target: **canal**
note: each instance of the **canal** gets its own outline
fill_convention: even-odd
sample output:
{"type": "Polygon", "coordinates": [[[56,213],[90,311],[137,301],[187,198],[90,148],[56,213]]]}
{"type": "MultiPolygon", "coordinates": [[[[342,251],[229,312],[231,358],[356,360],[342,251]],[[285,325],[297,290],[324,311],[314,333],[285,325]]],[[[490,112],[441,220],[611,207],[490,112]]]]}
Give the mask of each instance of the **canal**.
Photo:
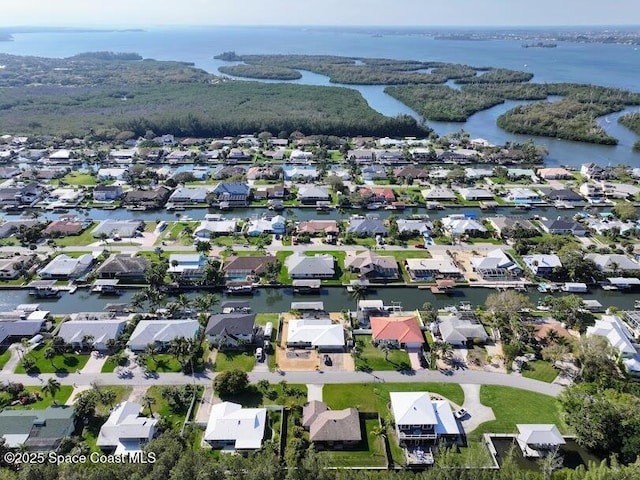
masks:
{"type": "MultiPolygon", "coordinates": [[[[221,300],[249,300],[254,312],[258,313],[290,311],[292,301],[322,301],[326,310],[335,311],[346,309],[354,310],[357,304],[345,287],[326,287],[318,294],[293,294],[292,288],[272,288],[258,289],[252,297],[220,295],[221,300]]],[[[42,310],[48,310],[55,314],[66,314],[81,311],[102,311],[108,303],[129,303],[136,290],[125,290],[120,297],[101,297],[92,293],[87,289],[79,289],[73,294],[65,293],[58,299],[36,299],[28,294],[28,290],[0,290],[0,311],[12,310],[18,305],[28,303],[39,303],[42,310]]],[[[430,302],[436,309],[452,305],[459,305],[460,301],[469,302],[473,305],[483,305],[488,295],[496,291],[492,289],[474,287],[458,288],[454,295],[434,295],[430,291],[413,287],[374,287],[369,291],[367,299],[382,299],[385,305],[399,304],[406,310],[420,309],[424,302],[430,302]]],[[[599,290],[581,296],[586,300],[597,300],[605,307],[614,306],[621,310],[633,310],[637,295],[619,292],[599,290]]],[[[547,295],[530,288],[528,293],[534,305],[547,295]]],[[[198,293],[190,292],[186,295],[193,298],[198,293]]]]}

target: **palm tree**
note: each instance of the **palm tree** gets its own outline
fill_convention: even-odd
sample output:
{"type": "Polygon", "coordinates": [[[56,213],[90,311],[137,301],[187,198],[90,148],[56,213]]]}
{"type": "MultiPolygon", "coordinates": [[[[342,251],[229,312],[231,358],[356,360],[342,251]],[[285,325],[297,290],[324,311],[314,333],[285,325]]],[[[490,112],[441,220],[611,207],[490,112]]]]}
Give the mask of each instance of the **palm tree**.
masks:
{"type": "Polygon", "coordinates": [[[441,341],[435,341],[433,347],[434,352],[439,356],[444,359],[450,358],[453,352],[453,347],[450,343],[441,341]]]}
{"type": "Polygon", "coordinates": [[[82,347],[83,349],[93,347],[94,337],[93,335],[84,335],[82,338],[82,347]]]}
{"type": "Polygon", "coordinates": [[[183,371],[186,364],[186,359],[192,362],[192,353],[195,348],[195,342],[192,338],[178,337],[171,341],[169,348],[169,353],[175,356],[181,365],[183,371]]]}
{"type": "Polygon", "coordinates": [[[356,304],[356,311],[359,301],[365,299],[367,295],[367,287],[364,285],[353,285],[351,293],[351,297],[355,300],[356,304]]]}
{"type": "Polygon", "coordinates": [[[146,345],[144,352],[144,353],[154,361],[155,364],[155,355],[159,353],[160,350],[157,344],[153,343],[146,345]]]}
{"type": "Polygon", "coordinates": [[[109,408],[111,408],[116,399],[116,394],[114,390],[108,389],[103,389],[105,390],[100,390],[99,394],[100,402],[105,405],[109,406],[109,408]]]}
{"type": "Polygon", "coordinates": [[[184,294],[179,294],[177,298],[175,303],[178,305],[181,310],[188,310],[190,306],[190,301],[188,297],[184,294]]]}
{"type": "Polygon", "coordinates": [[[143,406],[149,410],[149,414],[151,415],[153,414],[152,407],[156,402],[155,398],[149,394],[145,394],[142,398],[142,402],[143,406]]]}
{"type": "Polygon", "coordinates": [[[212,309],[212,307],[218,303],[219,301],[218,297],[214,294],[208,293],[204,293],[206,294],[201,294],[196,297],[193,301],[193,305],[195,310],[199,312],[206,312],[212,309]]]}
{"type": "Polygon", "coordinates": [[[50,360],[51,365],[54,366],[53,360],[56,356],[56,353],[54,349],[50,347],[48,347],[44,352],[43,354],[44,358],[50,360]]]}
{"type": "Polygon", "coordinates": [[[57,404],[55,398],[56,394],[60,391],[61,385],[59,381],[54,378],[49,378],[47,382],[42,386],[43,393],[50,395],[53,400],[53,404],[57,404]]]}

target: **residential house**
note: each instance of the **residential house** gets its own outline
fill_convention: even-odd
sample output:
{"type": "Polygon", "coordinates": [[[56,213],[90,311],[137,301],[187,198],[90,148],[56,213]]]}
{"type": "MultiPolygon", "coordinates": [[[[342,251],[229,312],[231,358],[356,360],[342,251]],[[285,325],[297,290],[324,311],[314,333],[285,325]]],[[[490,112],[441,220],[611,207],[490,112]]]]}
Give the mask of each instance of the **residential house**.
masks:
{"type": "Polygon", "coordinates": [[[297,197],[300,203],[307,205],[312,205],[318,202],[325,202],[330,201],[331,197],[327,188],[310,185],[300,185],[298,192],[297,197]]]}
{"type": "Polygon", "coordinates": [[[374,150],[370,149],[359,149],[355,150],[349,150],[347,153],[347,159],[354,161],[359,164],[373,163],[374,157],[374,150]]]}
{"type": "Polygon", "coordinates": [[[92,265],[94,260],[92,254],[84,254],[77,258],[71,257],[65,254],[60,254],[54,258],[44,267],[37,272],[41,279],[49,279],[62,280],[78,278],[87,273],[92,265]]]}
{"type": "Polygon", "coordinates": [[[313,158],[313,153],[297,149],[295,149],[290,152],[289,160],[294,163],[306,163],[310,162],[313,158]]]}
{"type": "Polygon", "coordinates": [[[415,446],[427,447],[445,441],[456,441],[460,434],[458,423],[454,417],[448,400],[434,400],[428,392],[390,392],[390,406],[394,420],[396,436],[400,445],[409,449],[408,456],[408,463],[433,463],[433,456],[431,451],[411,452],[410,447],[415,446]]]}
{"type": "Polygon", "coordinates": [[[486,235],[488,231],[480,222],[472,218],[467,217],[463,215],[454,214],[456,215],[450,215],[442,219],[442,223],[444,231],[448,236],[455,238],[466,235],[472,237],[481,237],[486,235]]]}
{"type": "Polygon", "coordinates": [[[396,223],[400,236],[406,238],[418,235],[426,237],[430,237],[433,229],[433,223],[428,219],[410,219],[398,218],[396,223]]]}
{"type": "Polygon", "coordinates": [[[604,189],[601,184],[591,183],[582,183],[579,188],[579,193],[587,199],[591,203],[599,203],[603,201],[604,197],[604,189]]]}
{"type": "Polygon", "coordinates": [[[377,180],[386,180],[388,177],[387,173],[386,168],[381,165],[368,165],[363,167],[361,173],[363,181],[367,182],[371,182],[377,180]]]}
{"type": "Polygon", "coordinates": [[[335,275],[335,257],[329,254],[318,254],[311,256],[307,256],[301,252],[295,252],[286,258],[285,262],[290,278],[333,278],[335,275]]]}
{"type": "Polygon", "coordinates": [[[202,222],[195,228],[194,234],[197,238],[207,240],[213,237],[221,235],[230,235],[236,233],[238,220],[236,219],[223,218],[222,216],[213,214],[208,214],[202,222]]]}
{"type": "Polygon", "coordinates": [[[176,275],[183,278],[192,279],[197,279],[202,278],[207,261],[207,257],[199,253],[194,254],[171,254],[169,258],[169,264],[168,273],[176,275]]]}
{"type": "Polygon", "coordinates": [[[415,316],[400,316],[378,317],[371,316],[369,319],[372,331],[372,341],[374,345],[386,345],[409,350],[414,349],[420,349],[424,343],[425,339],[417,319],[415,316]]]}
{"type": "Polygon", "coordinates": [[[385,205],[393,203],[396,199],[395,195],[392,189],[388,188],[363,188],[359,190],[359,192],[363,198],[367,199],[368,204],[383,204],[385,205]]]}
{"type": "Polygon", "coordinates": [[[462,271],[455,265],[450,257],[445,255],[433,255],[432,258],[409,258],[405,260],[405,265],[409,274],[414,281],[432,281],[436,279],[458,279],[462,277],[462,271]]]}
{"type": "Polygon", "coordinates": [[[640,263],[634,259],[622,254],[596,254],[593,253],[585,255],[584,259],[589,260],[594,262],[599,271],[609,273],[615,273],[640,272],[640,263]]]}
{"type": "Polygon", "coordinates": [[[587,327],[586,333],[587,337],[593,335],[607,338],[610,344],[615,350],[620,358],[625,359],[630,359],[637,356],[638,352],[634,344],[634,337],[620,317],[616,315],[603,315],[601,318],[596,320],[593,326],[587,327]]]}
{"type": "Polygon", "coordinates": [[[421,191],[422,196],[425,200],[440,201],[453,201],[457,198],[454,192],[447,188],[441,187],[433,187],[421,191]]]}
{"type": "Polygon", "coordinates": [[[175,189],[169,198],[168,201],[173,204],[200,204],[205,203],[210,189],[205,187],[186,187],[182,186],[175,189]]]}
{"type": "Polygon", "coordinates": [[[319,172],[315,166],[301,165],[282,165],[284,180],[291,181],[295,181],[308,182],[317,180],[319,176],[319,172]]]}
{"type": "Polygon", "coordinates": [[[188,319],[169,319],[165,320],[140,320],[131,334],[127,345],[131,351],[143,351],[147,345],[155,345],[162,349],[167,348],[172,341],[178,338],[196,339],[200,326],[198,320],[188,319]]]}
{"type": "Polygon", "coordinates": [[[518,433],[516,440],[521,450],[524,457],[531,458],[542,458],[548,455],[555,455],[559,447],[567,443],[554,424],[517,424],[518,433]]]}
{"type": "Polygon", "coordinates": [[[250,187],[244,183],[229,183],[221,182],[216,186],[212,192],[213,203],[224,204],[231,207],[238,206],[247,206],[250,202],[250,187]]]}
{"type": "Polygon", "coordinates": [[[602,189],[604,196],[608,198],[633,200],[640,192],[640,188],[635,185],[628,183],[618,183],[606,182],[602,181],[597,183],[602,189]]]}
{"type": "Polygon", "coordinates": [[[511,280],[519,278],[522,274],[522,270],[518,264],[506,253],[502,249],[499,248],[486,252],[486,256],[475,256],[471,257],[470,262],[476,272],[485,280],[511,280]]]}
{"type": "Polygon", "coordinates": [[[0,436],[4,441],[4,447],[12,449],[19,449],[24,446],[30,451],[53,452],[57,450],[62,440],[72,435],[75,429],[75,413],[72,406],[51,406],[42,410],[31,409],[27,410],[18,410],[6,409],[0,412],[0,436]]]}
{"type": "Polygon", "coordinates": [[[18,278],[30,269],[35,263],[38,257],[34,254],[18,254],[20,255],[15,255],[5,258],[0,258],[0,279],[5,280],[12,280],[18,278]]]}
{"type": "Polygon", "coordinates": [[[292,319],[288,321],[287,338],[287,347],[304,348],[313,348],[322,351],[343,351],[345,343],[344,328],[340,323],[333,323],[330,318],[322,318],[318,319],[303,318],[301,319],[292,319]]]}
{"type": "Polygon", "coordinates": [[[217,449],[229,450],[239,452],[261,449],[265,432],[267,408],[244,408],[239,404],[228,402],[222,402],[211,406],[209,420],[203,438],[212,448],[217,449]]]}
{"type": "Polygon", "coordinates": [[[68,217],[53,221],[43,230],[43,234],[48,237],[59,237],[79,235],[84,230],[91,225],[91,221],[82,221],[76,217],[68,217]]]}
{"type": "Polygon", "coordinates": [[[110,340],[116,340],[123,332],[127,323],[127,319],[118,317],[107,319],[102,315],[96,315],[93,319],[89,316],[83,317],[89,319],[79,319],[63,322],[60,326],[58,336],[64,339],[65,343],[71,344],[76,348],[81,348],[85,346],[86,339],[91,338],[90,344],[93,349],[101,351],[107,350],[107,342],[110,340]]]}
{"type": "Polygon", "coordinates": [[[558,256],[554,254],[537,254],[535,255],[526,255],[522,257],[526,267],[536,276],[544,277],[548,277],[552,274],[554,269],[562,267],[562,264],[558,256]]]}
{"type": "Polygon", "coordinates": [[[282,174],[282,168],[278,166],[255,166],[248,169],[246,174],[247,180],[276,180],[280,178],[282,174]]]}
{"type": "Polygon", "coordinates": [[[341,410],[330,410],[325,403],[316,400],[312,400],[304,405],[303,410],[303,415],[302,426],[309,430],[309,439],[318,449],[338,450],[351,448],[359,444],[362,440],[359,412],[354,408],[349,408],[341,410]]]}
{"type": "Polygon", "coordinates": [[[382,236],[387,236],[388,230],[383,221],[379,217],[372,215],[368,215],[364,217],[353,217],[349,220],[349,224],[346,229],[346,232],[358,236],[374,237],[379,235],[382,236]]]}
{"type": "Polygon", "coordinates": [[[39,201],[42,191],[36,182],[21,186],[7,187],[0,188],[0,206],[4,207],[23,206],[28,206],[33,205],[39,201]]]}
{"type": "Polygon", "coordinates": [[[123,195],[123,190],[121,186],[117,185],[97,185],[93,190],[93,197],[94,201],[99,202],[110,202],[121,199],[123,195]]]}
{"type": "Polygon", "coordinates": [[[171,193],[171,190],[163,186],[158,186],[160,187],[143,190],[134,190],[126,192],[123,201],[123,205],[136,208],[155,209],[163,207],[167,201],[171,193]]]}
{"type": "Polygon", "coordinates": [[[413,180],[421,180],[426,181],[429,177],[428,171],[423,168],[418,168],[414,166],[406,166],[394,169],[394,176],[399,179],[408,183],[413,180]]]}
{"type": "Polygon", "coordinates": [[[305,233],[313,236],[323,234],[327,234],[336,235],[340,232],[336,220],[310,220],[301,222],[297,225],[296,230],[297,234],[301,234],[305,233]]]}
{"type": "Polygon", "coordinates": [[[222,166],[215,169],[212,173],[212,177],[217,180],[221,180],[226,179],[232,177],[244,177],[246,173],[245,167],[239,166],[222,166]]]}
{"type": "Polygon", "coordinates": [[[249,277],[254,277],[263,274],[267,271],[269,264],[274,264],[278,261],[275,256],[268,255],[264,256],[231,256],[224,262],[223,269],[226,281],[245,281],[249,277]]]}
{"type": "Polygon", "coordinates": [[[458,191],[461,197],[466,201],[488,200],[492,200],[494,197],[493,193],[486,189],[478,188],[459,188],[458,191]]]}
{"type": "Polygon", "coordinates": [[[381,256],[374,252],[368,250],[358,254],[352,252],[348,252],[345,261],[345,268],[352,272],[359,274],[361,278],[365,278],[372,281],[386,281],[398,279],[400,274],[398,264],[394,256],[381,256]]]}
{"type": "Polygon", "coordinates": [[[460,311],[443,315],[439,315],[437,321],[438,329],[443,341],[454,346],[466,346],[476,343],[484,343],[488,341],[489,337],[476,315],[472,312],[460,311]]]}
{"type": "Polygon", "coordinates": [[[8,345],[15,342],[19,342],[23,339],[29,339],[43,330],[47,324],[48,312],[37,310],[38,314],[32,313],[28,314],[22,311],[8,312],[4,312],[0,320],[0,345],[8,345]]]}
{"type": "Polygon", "coordinates": [[[132,281],[138,281],[144,279],[145,273],[150,268],[150,262],[145,256],[137,256],[129,254],[113,254],[104,261],[96,271],[98,278],[105,279],[118,279],[132,281]]]}
{"type": "Polygon", "coordinates": [[[528,188],[517,187],[515,188],[511,188],[507,196],[507,199],[517,204],[526,204],[537,203],[541,201],[540,195],[528,188]]]}
{"type": "Polygon", "coordinates": [[[21,228],[28,228],[32,227],[42,222],[36,219],[20,219],[18,220],[8,220],[0,223],[0,238],[6,238],[14,234],[21,228]]]}
{"type": "Polygon", "coordinates": [[[536,171],[537,176],[545,180],[553,180],[572,179],[573,175],[567,170],[563,168],[554,167],[550,168],[541,168],[536,171]]]}
{"type": "MultiPolygon", "coordinates": [[[[479,180],[485,178],[493,176],[493,168],[485,168],[465,167],[465,176],[467,180],[479,180]]],[[[472,155],[478,152],[472,151],[472,155]]]]}
{"type": "Polygon", "coordinates": [[[496,217],[491,217],[486,219],[499,236],[503,238],[507,238],[511,237],[515,231],[521,230],[526,232],[531,236],[538,234],[538,229],[530,220],[522,218],[518,218],[503,216],[496,217]]]}
{"type": "Polygon", "coordinates": [[[571,202],[580,203],[584,203],[584,198],[579,194],[572,190],[565,188],[560,189],[539,189],[549,201],[571,202]]]}
{"type": "Polygon", "coordinates": [[[580,174],[584,177],[590,180],[610,180],[616,178],[615,167],[611,166],[602,166],[592,162],[581,165],[580,174]]]}
{"type": "Polygon", "coordinates": [[[402,150],[379,150],[375,152],[376,159],[380,164],[387,165],[396,165],[401,164],[408,163],[408,161],[404,156],[402,150]]]}
{"type": "Polygon", "coordinates": [[[584,237],[588,231],[582,224],[569,220],[567,220],[559,217],[555,219],[544,219],[539,222],[543,231],[550,234],[561,235],[572,235],[580,237],[584,237]]]}
{"type": "Polygon", "coordinates": [[[205,330],[205,334],[208,340],[210,345],[214,345],[221,349],[243,347],[253,343],[256,333],[255,314],[244,311],[233,311],[229,313],[214,314],[210,316],[205,330]]]}
{"type": "Polygon", "coordinates": [[[286,230],[286,220],[282,215],[277,215],[270,218],[264,217],[251,219],[247,222],[245,231],[248,236],[258,236],[262,234],[284,234],[286,230]]]}
{"type": "Polygon", "coordinates": [[[141,451],[144,445],[153,439],[158,430],[159,419],[141,416],[143,406],[135,402],[124,401],[117,405],[110,414],[107,420],[100,429],[96,443],[103,451],[113,452],[117,455],[141,451]]]}

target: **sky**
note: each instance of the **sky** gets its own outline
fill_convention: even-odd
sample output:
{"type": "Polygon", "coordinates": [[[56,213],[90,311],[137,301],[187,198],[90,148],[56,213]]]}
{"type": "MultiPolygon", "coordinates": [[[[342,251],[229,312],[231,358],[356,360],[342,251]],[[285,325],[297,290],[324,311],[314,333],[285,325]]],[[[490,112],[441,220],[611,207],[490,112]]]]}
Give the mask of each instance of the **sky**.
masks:
{"type": "Polygon", "coordinates": [[[92,26],[141,27],[184,25],[292,25],[463,26],[627,25],[640,22],[640,0],[527,0],[217,0],[7,0],[3,0],[0,12],[0,26],[63,26],[86,27],[92,26]]]}

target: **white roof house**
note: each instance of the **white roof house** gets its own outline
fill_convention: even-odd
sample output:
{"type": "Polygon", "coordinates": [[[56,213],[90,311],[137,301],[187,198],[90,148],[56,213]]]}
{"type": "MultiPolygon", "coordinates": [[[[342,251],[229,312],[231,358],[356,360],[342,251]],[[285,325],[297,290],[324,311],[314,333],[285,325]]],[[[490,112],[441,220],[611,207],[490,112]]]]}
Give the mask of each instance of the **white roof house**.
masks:
{"type": "Polygon", "coordinates": [[[627,328],[619,317],[615,315],[603,315],[598,321],[597,319],[594,325],[587,328],[586,334],[606,337],[613,348],[615,348],[623,358],[632,358],[638,353],[631,340],[632,336],[629,332],[627,328]]]}
{"type": "Polygon", "coordinates": [[[93,262],[93,256],[90,254],[84,254],[77,258],[71,257],[65,254],[59,254],[44,267],[38,271],[39,276],[43,279],[68,278],[80,276],[87,271],[93,262]]]}
{"type": "Polygon", "coordinates": [[[231,448],[237,450],[249,450],[261,448],[266,424],[266,408],[243,408],[238,404],[230,402],[223,402],[212,406],[205,433],[203,439],[209,443],[215,448],[231,448]]]}
{"type": "Polygon", "coordinates": [[[308,345],[319,348],[341,348],[345,345],[344,330],[341,324],[332,323],[331,319],[328,318],[324,319],[304,319],[290,320],[288,326],[287,345],[308,345]]]}
{"type": "Polygon", "coordinates": [[[84,337],[89,336],[93,338],[92,343],[94,348],[98,350],[105,350],[107,341],[118,338],[123,331],[127,322],[126,318],[118,318],[114,319],[78,320],[67,321],[61,324],[58,336],[64,339],[66,343],[81,345],[84,337]]]}
{"type": "Polygon", "coordinates": [[[522,257],[522,259],[528,269],[534,273],[535,275],[549,273],[556,267],[563,267],[559,257],[554,254],[536,254],[534,255],[526,255],[522,257]]]}
{"type": "Polygon", "coordinates": [[[472,232],[486,232],[487,230],[481,223],[476,220],[462,216],[452,215],[442,219],[442,223],[445,231],[451,236],[457,236],[466,234],[472,232]]]}
{"type": "MultiPolygon", "coordinates": [[[[427,438],[434,440],[433,436],[452,435],[459,435],[460,431],[448,401],[444,400],[432,400],[428,392],[390,392],[391,408],[396,426],[399,432],[405,431],[414,437],[421,434],[417,431],[406,431],[415,427],[433,426],[432,432],[428,433],[421,429],[427,438]]],[[[401,432],[398,437],[404,437],[401,432]]]]}
{"type": "Polygon", "coordinates": [[[121,403],[115,408],[101,428],[97,440],[97,445],[103,449],[115,449],[115,454],[141,450],[142,445],[152,439],[156,432],[158,420],[154,418],[141,417],[140,414],[144,408],[138,403],[125,401],[121,403]]]}
{"type": "Polygon", "coordinates": [[[209,239],[212,234],[216,234],[220,235],[227,234],[231,234],[235,232],[237,227],[237,219],[227,219],[221,218],[217,219],[205,220],[201,222],[195,230],[194,233],[196,237],[201,238],[209,239]]]}
{"type": "Polygon", "coordinates": [[[467,201],[478,200],[493,199],[494,195],[489,190],[481,188],[459,188],[458,191],[462,198],[467,201]]]}
{"type": "Polygon", "coordinates": [[[189,338],[194,338],[200,327],[198,320],[173,320],[142,320],[138,323],[129,340],[128,345],[131,350],[137,351],[144,350],[147,345],[152,344],[158,344],[162,345],[167,344],[173,340],[180,337],[189,338]]]}

